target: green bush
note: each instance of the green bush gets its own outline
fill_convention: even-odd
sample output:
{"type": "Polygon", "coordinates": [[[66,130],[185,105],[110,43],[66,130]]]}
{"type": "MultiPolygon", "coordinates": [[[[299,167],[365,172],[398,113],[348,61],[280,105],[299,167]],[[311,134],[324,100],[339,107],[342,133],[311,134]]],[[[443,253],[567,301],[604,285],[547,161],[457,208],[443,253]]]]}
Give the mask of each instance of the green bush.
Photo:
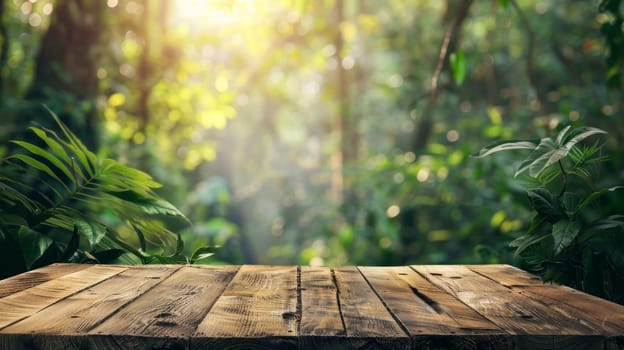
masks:
{"type": "Polygon", "coordinates": [[[602,130],[590,127],[572,128],[568,126],[561,130],[556,137],[546,137],[537,142],[525,141],[500,142],[482,149],[477,156],[484,157],[501,151],[518,150],[531,150],[530,154],[521,164],[515,175],[527,181],[527,192],[529,203],[535,214],[527,232],[511,243],[516,255],[521,257],[531,267],[543,274],[544,280],[566,284],[585,291],[620,302],[624,302],[624,216],[604,212],[599,199],[623,187],[601,184],[599,177],[600,164],[608,160],[602,153],[602,146],[597,142],[592,145],[581,146],[581,142],[592,136],[607,133],[602,130]]]}

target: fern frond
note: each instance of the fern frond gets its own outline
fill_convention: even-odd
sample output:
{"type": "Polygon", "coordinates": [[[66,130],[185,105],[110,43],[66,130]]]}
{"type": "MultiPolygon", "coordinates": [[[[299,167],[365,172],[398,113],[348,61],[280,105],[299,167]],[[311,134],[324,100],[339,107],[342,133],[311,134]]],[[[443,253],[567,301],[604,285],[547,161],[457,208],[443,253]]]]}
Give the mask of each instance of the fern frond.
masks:
{"type": "Polygon", "coordinates": [[[25,265],[28,269],[40,258],[51,255],[48,250],[54,246],[54,256],[72,256],[79,248],[86,258],[119,257],[120,250],[130,253],[143,262],[153,257],[175,257],[181,253],[182,242],[179,235],[170,231],[161,223],[153,218],[160,216],[174,216],[188,221],[184,215],[171,204],[155,194],[154,189],[162,186],[144,172],[121,164],[111,159],[99,158],[92,152],[52,113],[61,133],[38,127],[29,128],[41,142],[37,144],[24,141],[12,141],[21,148],[21,153],[14,154],[2,161],[3,165],[0,169],[0,218],[3,223],[3,238],[5,231],[18,240],[22,237],[36,238],[36,249],[22,250],[25,265]],[[135,228],[141,229],[141,242],[136,242],[135,228]],[[59,233],[66,236],[57,247],[55,239],[59,233]],[[122,231],[112,230],[111,224],[119,227],[122,231]],[[110,213],[109,218],[104,221],[104,213],[110,213]],[[124,230],[131,234],[120,234],[124,230]],[[80,243],[74,237],[80,237],[80,243]]]}

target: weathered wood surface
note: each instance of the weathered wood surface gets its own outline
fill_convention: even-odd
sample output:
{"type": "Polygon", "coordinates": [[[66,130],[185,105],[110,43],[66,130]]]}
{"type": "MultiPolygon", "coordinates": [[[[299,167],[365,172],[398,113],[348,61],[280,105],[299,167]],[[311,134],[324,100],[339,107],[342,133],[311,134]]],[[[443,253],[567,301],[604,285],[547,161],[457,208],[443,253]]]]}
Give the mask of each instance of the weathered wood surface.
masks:
{"type": "Polygon", "coordinates": [[[341,267],[337,268],[282,266],[202,266],[158,265],[131,266],[57,264],[0,281],[0,349],[316,349],[624,349],[624,307],[565,287],[544,284],[535,276],[507,265],[430,265],[383,267],[341,267]]]}

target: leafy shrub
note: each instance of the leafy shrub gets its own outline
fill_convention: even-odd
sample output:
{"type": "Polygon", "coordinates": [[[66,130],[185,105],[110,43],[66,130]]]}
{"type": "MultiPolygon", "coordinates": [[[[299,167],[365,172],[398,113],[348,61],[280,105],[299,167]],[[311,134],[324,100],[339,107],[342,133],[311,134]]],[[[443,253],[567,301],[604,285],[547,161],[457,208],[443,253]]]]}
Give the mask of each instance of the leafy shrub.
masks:
{"type": "Polygon", "coordinates": [[[572,128],[568,125],[553,138],[542,138],[539,142],[523,141],[501,142],[483,148],[477,156],[485,157],[501,151],[516,150],[531,150],[530,154],[520,165],[514,176],[527,180],[527,193],[530,207],[536,212],[528,231],[510,244],[515,250],[515,254],[521,257],[529,266],[543,273],[544,280],[567,284],[579,289],[620,302],[624,302],[624,215],[606,215],[598,199],[624,186],[600,186],[599,177],[600,164],[608,159],[601,154],[602,146],[598,143],[581,146],[581,142],[592,136],[607,133],[602,130],[590,127],[572,128]]]}
{"type": "Polygon", "coordinates": [[[164,216],[172,216],[188,222],[184,215],[173,205],[156,195],[153,190],[160,186],[147,174],[109,159],[96,156],[53,114],[62,134],[43,127],[30,127],[35,136],[33,142],[21,141],[12,141],[21,151],[10,155],[0,163],[0,278],[5,277],[47,264],[60,261],[81,262],[163,263],[196,262],[212,253],[209,248],[201,247],[189,259],[181,255],[183,243],[179,235],[168,230],[158,219],[164,216]]]}

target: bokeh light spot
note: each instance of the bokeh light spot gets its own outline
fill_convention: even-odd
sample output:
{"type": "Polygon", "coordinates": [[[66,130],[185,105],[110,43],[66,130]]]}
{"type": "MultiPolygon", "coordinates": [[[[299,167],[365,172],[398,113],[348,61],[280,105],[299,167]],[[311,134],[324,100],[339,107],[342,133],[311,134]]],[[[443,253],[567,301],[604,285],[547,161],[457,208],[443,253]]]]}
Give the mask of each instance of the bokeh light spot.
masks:
{"type": "Polygon", "coordinates": [[[449,130],[446,135],[446,139],[450,142],[456,142],[459,138],[459,134],[457,130],[449,130]]]}
{"type": "Polygon", "coordinates": [[[389,218],[393,218],[399,215],[400,211],[400,207],[399,206],[394,204],[387,208],[386,213],[386,214],[389,218]]]}

